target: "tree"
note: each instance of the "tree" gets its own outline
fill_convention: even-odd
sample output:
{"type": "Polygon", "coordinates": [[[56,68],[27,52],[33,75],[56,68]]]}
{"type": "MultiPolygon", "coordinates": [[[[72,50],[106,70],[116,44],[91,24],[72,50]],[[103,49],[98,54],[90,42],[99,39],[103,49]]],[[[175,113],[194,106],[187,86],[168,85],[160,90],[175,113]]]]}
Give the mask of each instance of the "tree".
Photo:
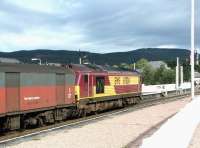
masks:
{"type": "Polygon", "coordinates": [[[168,83],[167,84],[175,83],[175,70],[167,69],[165,70],[164,71],[164,72],[162,76],[162,81],[160,81],[164,84],[168,83]]]}
{"type": "Polygon", "coordinates": [[[184,81],[190,81],[191,77],[191,70],[190,63],[188,62],[184,62],[182,63],[183,67],[184,79],[184,81]]]}
{"type": "Polygon", "coordinates": [[[164,65],[161,65],[160,68],[156,69],[154,76],[154,82],[157,84],[161,84],[162,82],[162,78],[164,73],[165,67],[164,65]]]}
{"type": "Polygon", "coordinates": [[[152,66],[148,64],[146,65],[145,65],[142,72],[143,82],[143,83],[148,85],[153,84],[154,84],[154,73],[155,73],[152,67],[150,67],[152,66]]]}
{"type": "Polygon", "coordinates": [[[136,62],[136,68],[139,69],[143,70],[143,68],[145,68],[148,64],[148,60],[147,60],[143,58],[141,59],[140,60],[136,62]]]}
{"type": "Polygon", "coordinates": [[[130,69],[130,68],[129,64],[125,63],[121,63],[119,67],[122,69],[130,69]]]}
{"type": "MultiPolygon", "coordinates": [[[[184,81],[190,81],[191,77],[190,79],[191,72],[190,71],[191,67],[190,69],[190,63],[188,59],[184,60],[180,60],[180,65],[184,66],[183,67],[184,79],[184,81]]],[[[173,61],[166,61],[168,66],[173,70],[175,71],[176,65],[176,61],[175,60],[173,61]]],[[[198,66],[195,66],[195,70],[199,71],[198,70],[198,66]]],[[[200,67],[199,70],[200,72],[200,67]]]]}
{"type": "Polygon", "coordinates": [[[156,84],[166,84],[175,83],[175,70],[171,69],[166,69],[164,65],[161,65],[160,68],[157,69],[154,76],[154,82],[156,82],[156,84]]]}
{"type": "Polygon", "coordinates": [[[114,68],[119,68],[119,66],[117,65],[113,65],[114,68]]]}
{"type": "MultiPolygon", "coordinates": [[[[166,84],[175,83],[175,69],[169,69],[164,66],[166,65],[161,65],[160,68],[155,69],[149,64],[148,60],[144,59],[140,59],[136,64],[136,69],[140,69],[139,70],[141,73],[143,79],[143,83],[147,85],[162,84],[166,84]]],[[[129,70],[133,69],[133,64],[120,63],[119,68],[124,69],[129,69],[129,70]]],[[[173,63],[173,61],[171,65],[175,64],[173,63]]],[[[116,65],[113,67],[117,67],[116,65]]]]}

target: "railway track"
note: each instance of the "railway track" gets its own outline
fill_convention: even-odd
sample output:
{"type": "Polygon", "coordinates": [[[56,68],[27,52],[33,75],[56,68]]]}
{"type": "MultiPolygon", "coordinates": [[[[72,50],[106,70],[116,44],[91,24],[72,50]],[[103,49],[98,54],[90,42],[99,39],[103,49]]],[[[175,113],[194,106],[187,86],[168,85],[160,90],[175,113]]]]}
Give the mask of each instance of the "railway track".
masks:
{"type": "Polygon", "coordinates": [[[93,115],[88,116],[81,118],[65,121],[60,123],[56,123],[52,125],[49,125],[44,127],[40,127],[35,129],[31,129],[16,131],[11,132],[7,133],[4,133],[0,135],[0,147],[3,146],[5,146],[10,143],[16,142],[23,139],[28,138],[30,138],[41,134],[45,134],[49,132],[58,130],[64,128],[73,127],[88,123],[96,120],[101,119],[114,115],[122,114],[125,113],[130,112],[158,104],[166,103],[171,101],[175,101],[179,99],[182,99],[188,96],[189,94],[189,92],[179,95],[173,95],[165,97],[157,98],[146,99],[142,100],[139,104],[134,105],[124,108],[112,110],[111,111],[93,115]]]}

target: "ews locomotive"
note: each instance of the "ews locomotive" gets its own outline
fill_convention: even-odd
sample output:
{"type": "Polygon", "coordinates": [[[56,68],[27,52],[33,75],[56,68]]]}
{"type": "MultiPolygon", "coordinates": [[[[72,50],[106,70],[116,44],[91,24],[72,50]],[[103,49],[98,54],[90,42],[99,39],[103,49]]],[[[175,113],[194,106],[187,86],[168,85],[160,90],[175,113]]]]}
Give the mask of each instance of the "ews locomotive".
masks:
{"type": "Polygon", "coordinates": [[[0,130],[12,130],[36,126],[41,126],[45,124],[51,124],[55,122],[68,119],[73,117],[82,116],[89,113],[107,110],[113,108],[122,107],[127,105],[136,103],[140,100],[141,88],[141,77],[139,73],[109,69],[105,67],[98,66],[73,64],[66,67],[60,67],[43,65],[25,64],[0,64],[0,130]]]}

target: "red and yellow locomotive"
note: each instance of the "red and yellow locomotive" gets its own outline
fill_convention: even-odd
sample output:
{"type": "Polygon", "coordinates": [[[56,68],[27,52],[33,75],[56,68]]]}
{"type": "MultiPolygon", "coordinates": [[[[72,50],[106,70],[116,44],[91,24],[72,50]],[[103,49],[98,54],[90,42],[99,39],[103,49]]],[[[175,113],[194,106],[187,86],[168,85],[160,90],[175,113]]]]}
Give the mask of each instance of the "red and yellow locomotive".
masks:
{"type": "Polygon", "coordinates": [[[109,109],[114,107],[123,106],[123,105],[136,103],[138,102],[140,98],[141,88],[141,79],[140,75],[136,72],[122,71],[117,70],[109,69],[105,67],[98,66],[94,67],[89,67],[85,65],[72,65],[72,68],[76,75],[75,86],[75,96],[80,106],[79,108],[84,108],[87,112],[96,111],[100,110],[98,111],[109,109]]]}

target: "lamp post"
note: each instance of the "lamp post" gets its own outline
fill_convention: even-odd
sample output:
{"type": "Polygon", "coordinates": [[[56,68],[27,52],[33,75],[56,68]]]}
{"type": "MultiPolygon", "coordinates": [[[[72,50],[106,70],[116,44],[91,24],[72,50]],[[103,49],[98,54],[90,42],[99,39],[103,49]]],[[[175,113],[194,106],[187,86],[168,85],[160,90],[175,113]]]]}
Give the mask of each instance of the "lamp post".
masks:
{"type": "Polygon", "coordinates": [[[191,0],[191,96],[193,100],[194,98],[194,59],[195,43],[195,0],[191,0]]]}
{"type": "Polygon", "coordinates": [[[39,61],[39,65],[43,64],[42,63],[40,58],[33,58],[30,60],[35,61],[39,61]]]}
{"type": "Polygon", "coordinates": [[[176,91],[178,91],[179,87],[179,57],[177,57],[177,61],[176,70],[176,91]]]}

